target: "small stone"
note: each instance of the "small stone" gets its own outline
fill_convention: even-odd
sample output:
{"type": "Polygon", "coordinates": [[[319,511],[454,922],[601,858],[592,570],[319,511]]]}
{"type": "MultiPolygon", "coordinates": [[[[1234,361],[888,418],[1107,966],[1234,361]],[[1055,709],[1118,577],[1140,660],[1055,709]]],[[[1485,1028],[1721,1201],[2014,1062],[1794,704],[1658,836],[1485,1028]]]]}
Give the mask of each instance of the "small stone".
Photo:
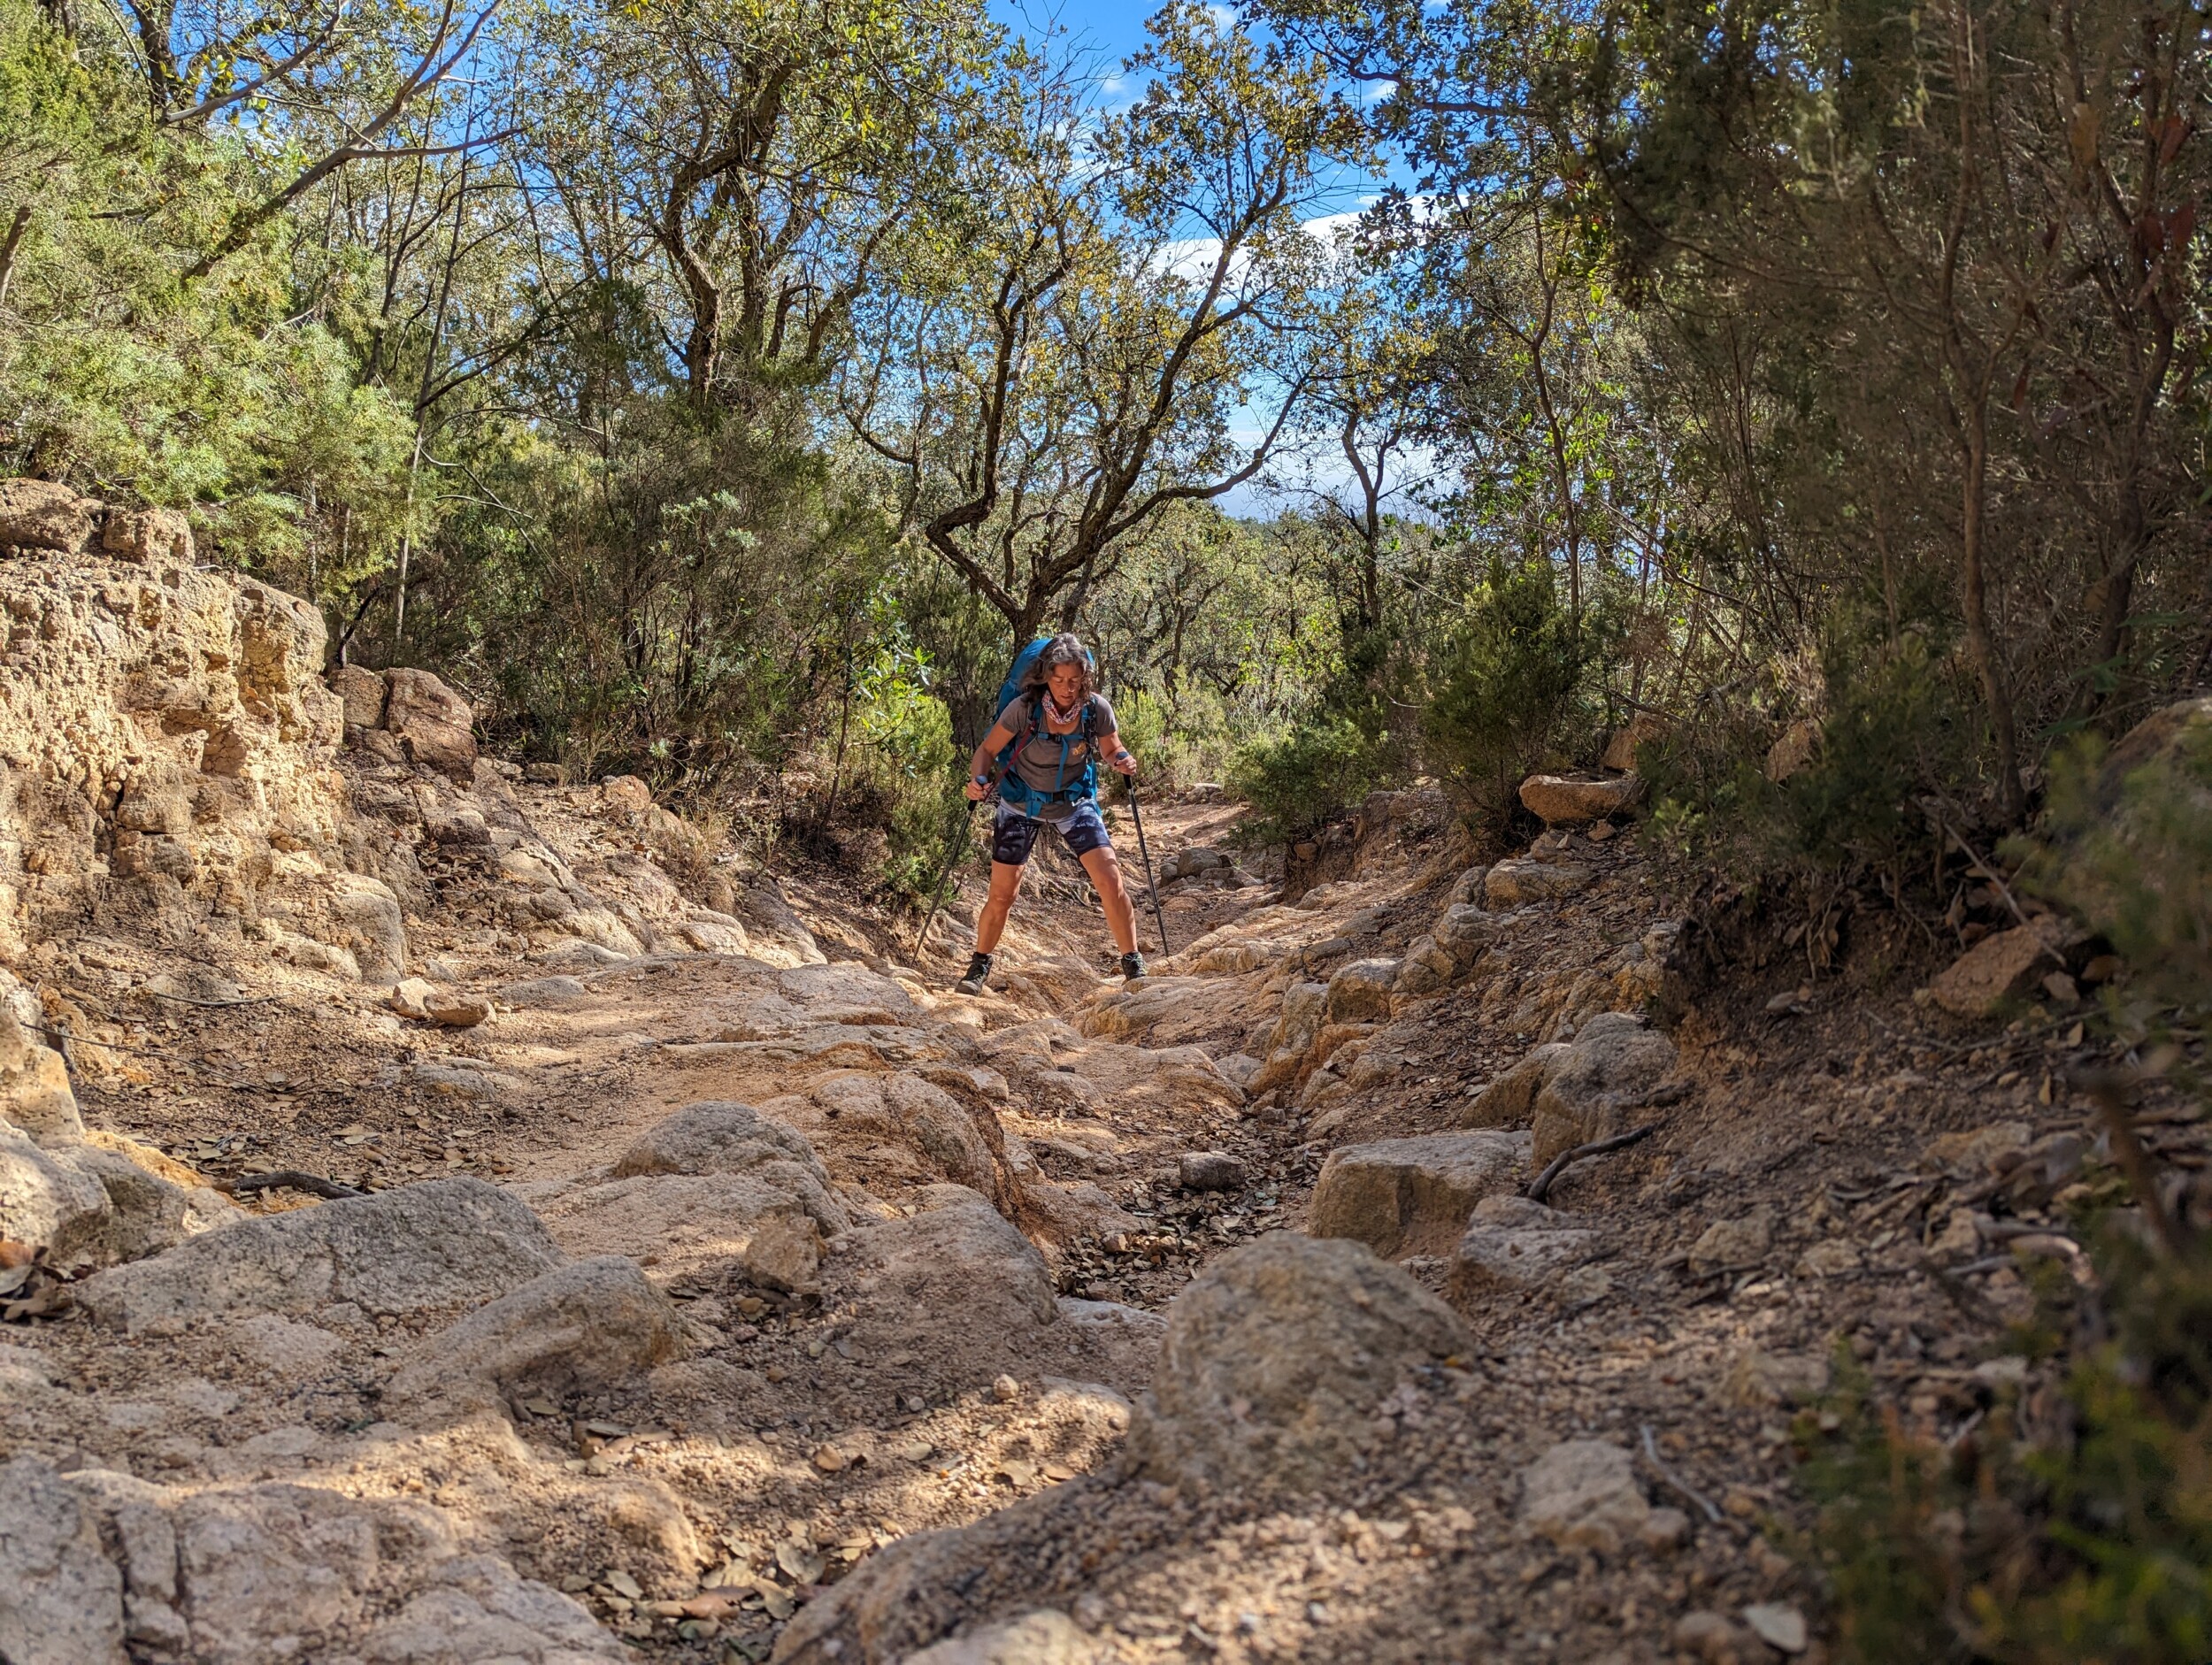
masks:
{"type": "Polygon", "coordinates": [[[490,1017],[492,1010],[490,1002],[483,997],[445,991],[435,991],[423,1004],[424,1016],[443,1026],[463,1028],[480,1025],[490,1017]]]}
{"type": "Polygon", "coordinates": [[[813,1465],[825,1475],[842,1472],[849,1465],[849,1459],[833,1446],[824,1445],[815,1451],[812,1457],[813,1465]]]}
{"type": "Polygon", "coordinates": [[[1686,1513],[1673,1508],[1655,1508],[1649,1512],[1638,1531],[1638,1539],[1645,1548],[1655,1553],[1667,1553],[1680,1547],[1689,1538],[1691,1523],[1686,1513]]]}
{"type": "Polygon", "coordinates": [[[1700,1237],[1688,1251],[1691,1269],[1701,1275],[1711,1271],[1746,1269],[1757,1264],[1771,1246],[1772,1226],[1770,1215],[1763,1208],[1738,1218],[1714,1222],[1700,1237]]]}
{"type": "Polygon", "coordinates": [[[1811,1246],[1801,1255],[1793,1269],[1796,1276],[1806,1278],[1829,1278],[1847,1275],[1859,1270],[1863,1262],[1856,1246],[1842,1239],[1828,1239],[1811,1246]]]}
{"type": "Polygon", "coordinates": [[[1793,1606],[1763,1603],[1747,1606],[1741,1612],[1745,1623],[1763,1641],[1788,1654],[1805,1652],[1809,1643],[1808,1624],[1801,1612],[1793,1606]]]}
{"type": "Polygon", "coordinates": [[[1182,1189],[1192,1191],[1240,1191],[1248,1183],[1248,1168],[1241,1159],[1218,1150],[1183,1154],[1179,1162],[1179,1179],[1182,1189]]]}
{"type": "Polygon", "coordinates": [[[2053,1002],[2062,1006],[2070,1006],[2078,1003],[2080,997],[2079,988],[2074,978],[2063,971],[2054,971],[2042,978],[2041,986],[2053,1002]]]}
{"type": "Polygon", "coordinates": [[[1701,1609],[1683,1615],[1673,1628],[1672,1640],[1675,1649],[1709,1665],[1741,1665],[1752,1641],[1740,1628],[1718,1613],[1701,1609]]]}
{"type": "Polygon", "coordinates": [[[390,1008],[403,1016],[420,1019],[428,1017],[428,1002],[438,996],[438,990],[425,978],[410,977],[401,980],[394,986],[388,998],[390,1008]]]}
{"type": "Polygon", "coordinates": [[[1001,1374],[992,1383],[992,1396],[999,1403],[1010,1403],[1018,1399],[1021,1393],[1020,1385],[1011,1375],[1001,1374]]]}
{"type": "Polygon", "coordinates": [[[1583,1547],[1616,1554],[1624,1542],[1640,1535],[1652,1512],[1635,1479],[1631,1454],[1624,1447],[1607,1441],[1580,1439],[1555,1445],[1524,1472],[1521,1515],[1525,1526],[1564,1548],[1583,1547]]]}

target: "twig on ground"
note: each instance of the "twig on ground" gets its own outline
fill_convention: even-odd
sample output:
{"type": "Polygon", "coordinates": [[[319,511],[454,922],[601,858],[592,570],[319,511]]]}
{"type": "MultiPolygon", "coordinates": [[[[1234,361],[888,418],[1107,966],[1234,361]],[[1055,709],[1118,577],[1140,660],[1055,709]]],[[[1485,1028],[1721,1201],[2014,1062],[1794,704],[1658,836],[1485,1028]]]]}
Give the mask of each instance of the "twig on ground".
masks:
{"type": "Polygon", "coordinates": [[[1531,1184],[1524,1193],[1529,1200],[1541,1203],[1546,1201],[1550,1188],[1567,1167],[1582,1159],[1609,1153],[1634,1145],[1657,1131],[1659,1124],[1649,1124],[1622,1134],[1574,1147],[1555,1158],[1531,1184]]]}
{"type": "Polygon", "coordinates": [[[219,1187],[235,1194],[279,1188],[290,1188],[308,1193],[327,1200],[338,1200],[363,1196],[365,1193],[331,1179],[299,1170],[284,1170],[241,1177],[218,1182],[219,1187]]]}
{"type": "Polygon", "coordinates": [[[2134,1075],[2102,1070],[2075,1072],[2072,1084],[2086,1092],[2097,1105],[2110,1136],[2113,1155],[2133,1192],[2162,1255],[2170,1261],[2184,1258],[2187,1246],[2179,1227],[2166,1209],[2145,1151],[2135,1132],[2133,1119],[2121,1094],[2121,1086],[2133,1082],[2134,1075]]]}
{"type": "Polygon", "coordinates": [[[1641,1426],[1641,1437],[1646,1460],[1657,1477],[1670,1488],[1694,1505],[1714,1523],[1722,1523],[1724,1517],[1721,1511],[1712,1501],[1693,1487],[1669,1466],[1659,1455],[1653,1428],[1649,1423],[1641,1426]]]}
{"type": "Polygon", "coordinates": [[[247,996],[230,1000],[204,1000],[167,993],[142,986],[137,991],[165,1001],[210,1009],[221,1009],[268,1002],[278,998],[274,995],[247,996]]]}

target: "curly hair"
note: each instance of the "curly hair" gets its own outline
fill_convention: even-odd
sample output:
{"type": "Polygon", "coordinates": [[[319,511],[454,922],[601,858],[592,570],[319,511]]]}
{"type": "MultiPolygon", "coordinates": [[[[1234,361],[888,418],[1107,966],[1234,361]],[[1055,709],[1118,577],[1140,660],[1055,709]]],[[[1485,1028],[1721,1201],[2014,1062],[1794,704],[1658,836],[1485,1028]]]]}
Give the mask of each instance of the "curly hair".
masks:
{"type": "Polygon", "coordinates": [[[1053,637],[1040,652],[1031,668],[1024,687],[1025,695],[1033,696],[1044,688],[1053,670],[1063,664],[1074,664],[1082,674],[1081,695],[1087,698],[1095,690],[1092,656],[1073,633],[1063,633],[1053,637]]]}

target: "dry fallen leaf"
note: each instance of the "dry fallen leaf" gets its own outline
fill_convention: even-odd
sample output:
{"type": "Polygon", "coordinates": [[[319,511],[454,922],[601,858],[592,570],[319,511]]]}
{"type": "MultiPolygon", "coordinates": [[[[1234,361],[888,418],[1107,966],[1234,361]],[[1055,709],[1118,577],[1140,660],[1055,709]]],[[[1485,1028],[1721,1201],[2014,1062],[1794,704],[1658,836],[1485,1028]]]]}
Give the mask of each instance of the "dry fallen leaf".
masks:
{"type": "Polygon", "coordinates": [[[777,1546],[775,1555],[777,1565],[788,1576],[799,1583],[809,1584],[818,1582],[825,1567],[823,1560],[810,1550],[795,1543],[787,1542],[777,1546]]]}

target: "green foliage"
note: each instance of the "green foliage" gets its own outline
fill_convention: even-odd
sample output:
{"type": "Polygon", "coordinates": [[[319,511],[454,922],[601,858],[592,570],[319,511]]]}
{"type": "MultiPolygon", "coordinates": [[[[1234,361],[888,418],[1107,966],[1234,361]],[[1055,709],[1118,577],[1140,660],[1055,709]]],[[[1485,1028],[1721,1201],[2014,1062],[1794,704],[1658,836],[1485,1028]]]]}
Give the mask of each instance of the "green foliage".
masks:
{"type": "Polygon", "coordinates": [[[1884,1665],[1895,1661],[1985,1661],[2010,1665],[2199,1665],[2212,1642],[2212,1258],[2201,1241],[2177,1261],[2156,1260],[2133,1238],[2108,1232],[2096,1253],[2109,1339],[2078,1356],[2063,1383],[2063,1408],[2047,1408],[2036,1419],[2041,1439],[2024,1439],[2017,1400],[2000,1403],[1975,1435],[1951,1450],[1905,1434],[1893,1412],[1872,1408],[1863,1377],[1847,1368],[1824,1434],[1809,1416],[1799,1427],[1809,1490],[1822,1505],[1815,1546],[1832,1584],[1846,1662],[1884,1665]]]}
{"type": "Polygon", "coordinates": [[[1372,736],[1348,714],[1328,711],[1295,726],[1279,740],[1257,741],[1237,759],[1229,784],[1256,811],[1247,825],[1248,836],[1261,841],[1294,838],[1341,816],[1388,778],[1393,761],[1385,736],[1372,736]]]}
{"type": "Polygon", "coordinates": [[[1514,810],[1519,782],[1537,767],[1583,749],[1597,723],[1587,673],[1598,658],[1594,628],[1581,631],[1559,599],[1549,567],[1500,564],[1494,564],[1440,655],[1434,694],[1424,717],[1427,756],[1434,770],[1462,790],[1479,822],[1499,833],[1514,810]]]}
{"type": "Polygon", "coordinates": [[[947,766],[954,753],[951,717],[945,705],[929,692],[925,666],[916,656],[883,649],[858,684],[856,707],[863,745],[855,766],[858,783],[873,795],[888,844],[882,878],[890,889],[911,898],[925,896],[942,861],[947,825],[965,812],[959,772],[947,766]]]}
{"type": "Polygon", "coordinates": [[[2212,718],[2167,713],[2154,717],[2145,755],[2109,756],[2095,735],[2081,735],[2053,761],[2047,818],[2033,846],[2026,879],[2102,932],[2135,968],[2146,988],[2196,1012],[2212,1004],[2212,718]]]}
{"type": "Polygon", "coordinates": [[[1787,870],[1897,871],[1927,848],[1932,828],[1922,798],[1947,806],[1951,821],[1968,825],[1978,819],[1983,731],[1956,659],[1938,651],[1924,631],[1908,631],[1896,642],[1839,627],[1810,679],[1783,673],[1716,701],[1660,742],[1645,746],[1640,762],[1654,782],[1655,826],[1679,854],[1748,879],[1787,870]]]}
{"type": "Polygon", "coordinates": [[[186,283],[179,276],[251,183],[253,151],[239,140],[157,126],[103,20],[88,16],[78,38],[65,37],[30,0],[0,0],[0,237],[19,210],[22,232],[0,303],[0,460],[101,495],[188,509],[207,552],[297,582],[307,503],[349,517],[356,567],[378,564],[397,542],[404,518],[405,415],[384,390],[361,385],[357,367],[336,336],[295,309],[281,238],[251,245],[205,280],[186,283]]]}

